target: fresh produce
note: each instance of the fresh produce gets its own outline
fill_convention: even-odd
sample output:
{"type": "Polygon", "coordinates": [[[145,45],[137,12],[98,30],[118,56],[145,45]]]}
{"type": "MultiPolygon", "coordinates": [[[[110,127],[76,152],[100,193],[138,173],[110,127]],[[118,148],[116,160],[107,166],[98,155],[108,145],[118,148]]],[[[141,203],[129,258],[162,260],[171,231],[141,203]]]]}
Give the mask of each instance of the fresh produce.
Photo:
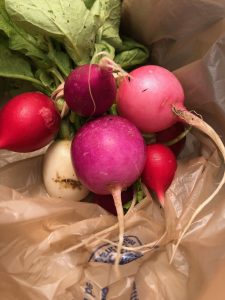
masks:
{"type": "Polygon", "coordinates": [[[155,134],[155,142],[157,143],[161,143],[166,145],[172,150],[176,157],[178,156],[183,149],[185,145],[186,140],[185,129],[186,131],[184,124],[180,122],[178,122],[176,123],[170,127],[164,130],[160,131],[155,134]],[[185,136],[180,136],[183,135],[185,136]]]}
{"type": "Polygon", "coordinates": [[[144,169],[142,175],[142,179],[146,186],[151,189],[155,192],[162,206],[164,206],[165,192],[171,183],[174,177],[177,166],[176,158],[174,154],[170,148],[162,144],[156,144],[147,145],[147,157],[144,169]]]}
{"type": "MultiPolygon", "coordinates": [[[[117,213],[114,201],[112,195],[102,195],[93,193],[92,196],[92,201],[97,204],[99,205],[109,212],[114,215],[117,215],[117,213]]],[[[134,193],[133,185],[124,191],[122,191],[121,196],[122,205],[123,205],[132,200],[134,193]]]]}
{"type": "Polygon", "coordinates": [[[32,152],[45,146],[54,139],[59,129],[60,123],[60,115],[51,99],[42,93],[36,92],[27,92],[14,97],[4,105],[0,112],[0,149],[6,149],[18,152],[32,152]]]}
{"type": "Polygon", "coordinates": [[[117,103],[119,114],[132,122],[144,133],[154,133],[168,128],[176,123],[179,119],[177,115],[172,111],[173,106],[179,109],[184,109],[183,103],[184,101],[184,94],[182,86],[175,76],[169,71],[159,66],[153,65],[147,65],[138,68],[130,72],[129,76],[122,81],[119,87],[117,97],[117,103]]]}
{"type": "MultiPolygon", "coordinates": [[[[147,65],[138,68],[133,71],[121,82],[118,90],[117,99],[118,110],[120,115],[127,118],[137,126],[141,130],[145,133],[155,133],[159,131],[164,130],[175,124],[176,122],[181,121],[202,131],[212,139],[220,151],[225,163],[225,148],[218,134],[202,119],[187,110],[184,105],[184,92],[180,83],[173,73],[162,67],[153,65],[147,65]]],[[[214,192],[197,208],[195,210],[187,225],[182,232],[173,251],[172,259],[180,242],[195,218],[207,204],[211,202],[225,183],[225,171],[214,192]]]]}
{"type": "Polygon", "coordinates": [[[108,115],[99,118],[84,125],[74,137],[71,150],[72,157],[72,161],[78,177],[83,184],[91,191],[98,194],[112,194],[115,203],[118,219],[120,232],[119,237],[118,252],[116,263],[118,264],[121,248],[123,242],[124,226],[124,219],[123,210],[121,202],[121,191],[127,188],[139,178],[143,170],[146,158],[146,148],[143,137],[135,126],[127,120],[121,117],[108,115]]]}
{"type": "Polygon", "coordinates": [[[81,184],[77,177],[74,169],[72,164],[70,152],[71,146],[71,140],[58,140],[50,145],[47,150],[44,156],[42,172],[43,172],[43,180],[45,187],[47,191],[50,196],[55,197],[62,198],[75,201],[79,201],[85,198],[88,194],[89,190],[81,184]]]}
{"type": "Polygon", "coordinates": [[[88,117],[91,116],[98,116],[106,112],[112,105],[115,100],[116,96],[116,82],[113,75],[111,70],[102,67],[96,64],[85,64],[85,65],[78,67],[72,71],[65,81],[64,92],[64,96],[67,104],[72,111],[74,111],[80,115],[88,117]]]}
{"type": "MultiPolygon", "coordinates": [[[[142,45],[119,34],[121,11],[121,0],[55,0],[50,4],[46,1],[24,0],[0,0],[0,76],[7,80],[27,81],[29,89],[41,92],[23,93],[7,103],[0,112],[0,147],[20,152],[29,152],[40,148],[57,138],[72,138],[75,134],[71,148],[71,158],[68,155],[68,143],[66,159],[52,159],[56,154],[63,155],[58,147],[64,143],[53,143],[46,154],[43,167],[45,185],[50,195],[61,196],[58,189],[45,177],[46,173],[52,180],[60,162],[68,162],[70,166],[65,170],[63,181],[77,183],[75,169],[80,182],[90,191],[103,195],[112,195],[118,217],[119,229],[119,241],[116,261],[118,265],[123,240],[124,228],[124,219],[120,193],[135,182],[140,182],[141,175],[147,186],[155,191],[163,205],[164,193],[171,181],[176,168],[176,163],[167,148],[159,143],[165,142],[165,135],[170,135],[178,122],[191,125],[205,133],[217,144],[225,161],[225,148],[216,132],[201,119],[184,108],[184,93],[181,84],[173,74],[162,67],[150,65],[139,67],[127,75],[125,71],[147,62],[148,50],[142,45]],[[117,96],[115,81],[110,71],[99,63],[102,53],[115,64],[126,69],[123,74],[113,69],[119,86],[117,96]],[[148,158],[146,162],[146,145],[140,132],[149,136],[154,136],[157,144],[148,146],[148,158]],[[154,155],[149,150],[157,146],[161,151],[160,166],[154,155]],[[171,169],[164,167],[161,173],[163,161],[170,164],[171,169]],[[59,108],[62,117],[62,121],[55,106],[59,108]],[[101,114],[118,114],[122,116],[103,115],[101,114]],[[92,116],[99,119],[90,121],[92,116]],[[72,159],[74,170],[70,168],[72,159]],[[65,104],[65,96],[69,109],[65,104]],[[51,96],[54,102],[46,96],[51,96]]],[[[172,255],[194,219],[207,204],[214,198],[225,182],[224,174],[216,189],[194,212],[187,225],[182,232],[172,255]]],[[[68,189],[61,197],[71,197],[68,189]]],[[[74,201],[84,197],[79,194],[74,201]]]]}
{"type": "Polygon", "coordinates": [[[48,1],[23,0],[11,1],[13,0],[0,0],[0,76],[9,79],[7,80],[18,79],[30,82],[36,90],[41,91],[50,96],[67,77],[74,68],[81,65],[98,62],[99,56],[95,55],[100,52],[104,51],[122,67],[130,68],[145,62],[149,55],[147,48],[131,39],[124,37],[120,37],[119,30],[121,14],[121,0],[95,0],[91,1],[75,0],[54,0],[49,7],[48,1]]]}

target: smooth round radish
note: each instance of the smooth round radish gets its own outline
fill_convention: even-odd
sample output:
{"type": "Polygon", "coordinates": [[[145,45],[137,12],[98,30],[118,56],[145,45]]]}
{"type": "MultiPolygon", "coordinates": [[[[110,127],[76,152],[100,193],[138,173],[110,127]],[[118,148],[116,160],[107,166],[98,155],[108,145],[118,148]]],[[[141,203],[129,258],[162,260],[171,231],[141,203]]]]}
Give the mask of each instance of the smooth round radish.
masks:
{"type": "MultiPolygon", "coordinates": [[[[92,201],[97,204],[99,205],[109,212],[114,215],[117,215],[117,213],[116,209],[112,195],[101,195],[93,193],[92,196],[92,201]]],[[[134,191],[132,186],[127,189],[128,190],[122,191],[121,195],[122,205],[124,205],[125,204],[133,199],[134,191]]]]}
{"type": "Polygon", "coordinates": [[[185,145],[186,139],[186,135],[182,136],[181,135],[185,133],[185,127],[183,123],[179,122],[176,123],[170,127],[162,131],[157,132],[155,135],[155,137],[156,143],[160,143],[165,144],[172,150],[176,157],[180,154],[183,149],[185,145]]]}
{"type": "Polygon", "coordinates": [[[176,171],[177,165],[176,158],[174,154],[170,149],[170,148],[162,144],[152,144],[147,146],[147,157],[144,169],[142,175],[142,179],[145,185],[149,188],[153,190],[156,194],[161,204],[164,205],[165,192],[170,185],[174,177],[176,171]]]}
{"type": "Polygon", "coordinates": [[[45,146],[55,138],[60,126],[60,116],[52,100],[44,94],[37,92],[28,92],[16,96],[7,102],[0,112],[0,149],[5,149],[17,152],[31,152],[39,149],[45,146]]]}
{"type": "Polygon", "coordinates": [[[110,194],[112,190],[119,187],[121,190],[125,189],[133,183],[140,175],[142,171],[146,157],[144,140],[137,128],[127,120],[118,116],[113,116],[110,115],[101,117],[84,125],[75,136],[72,145],[71,151],[73,164],[80,179],[92,192],[99,194],[110,194]]]}
{"type": "Polygon", "coordinates": [[[111,69],[102,67],[96,64],[87,64],[78,67],[72,71],[65,81],[64,90],[64,96],[67,104],[71,110],[82,116],[99,116],[107,111],[112,105],[116,98],[116,82],[113,75],[111,69]]]}
{"type": "Polygon", "coordinates": [[[53,197],[62,198],[75,201],[79,201],[85,198],[88,194],[89,190],[81,184],[77,177],[71,161],[71,152],[70,154],[71,146],[71,140],[60,140],[51,144],[48,148],[44,156],[43,163],[42,171],[43,177],[43,181],[46,189],[49,195],[53,197]]]}
{"type": "Polygon", "coordinates": [[[183,89],[177,78],[168,70],[159,66],[151,65],[145,65],[130,72],[129,77],[124,78],[119,87],[117,95],[117,103],[119,114],[133,122],[143,133],[154,133],[166,129],[174,124],[178,121],[178,117],[172,110],[173,106],[183,109],[184,97],[183,89]]]}
{"type": "Polygon", "coordinates": [[[135,182],[140,176],[143,170],[146,158],[146,146],[143,137],[137,128],[129,121],[121,117],[108,115],[94,120],[87,123],[78,131],[73,140],[71,150],[73,165],[81,182],[88,187],[88,189],[98,194],[112,194],[116,208],[118,218],[120,233],[116,259],[115,263],[118,267],[121,248],[122,247],[124,230],[124,220],[123,209],[121,201],[121,191],[125,189],[135,182]]]}
{"type": "MultiPolygon", "coordinates": [[[[137,127],[145,133],[155,133],[170,127],[180,120],[202,131],[212,139],[220,151],[223,158],[223,164],[225,161],[225,148],[220,138],[213,128],[196,115],[188,111],[184,106],[184,92],[180,83],[174,74],[162,67],[151,65],[145,65],[134,70],[123,80],[122,80],[118,89],[117,100],[117,105],[119,114],[125,117],[135,124],[137,127]]],[[[223,186],[225,182],[225,170],[222,176],[222,178],[214,192],[210,195],[208,197],[194,212],[190,220],[185,228],[182,232],[173,253],[172,258],[181,240],[193,221],[206,205],[212,201],[223,186]]]]}

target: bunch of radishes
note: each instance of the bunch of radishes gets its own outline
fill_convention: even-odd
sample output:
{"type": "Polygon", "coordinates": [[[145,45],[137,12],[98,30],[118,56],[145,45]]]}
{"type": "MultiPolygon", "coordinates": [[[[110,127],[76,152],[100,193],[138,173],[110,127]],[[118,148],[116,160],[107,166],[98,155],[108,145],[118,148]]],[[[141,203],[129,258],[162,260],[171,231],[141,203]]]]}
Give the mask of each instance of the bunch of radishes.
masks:
{"type": "MultiPolygon", "coordinates": [[[[176,157],[183,145],[183,140],[179,149],[172,149],[162,144],[184,130],[184,126],[180,122],[195,126],[210,136],[217,144],[224,156],[224,147],[217,134],[203,120],[188,112],[184,106],[184,94],[181,84],[172,73],[164,68],[153,65],[148,65],[137,68],[117,83],[111,67],[94,64],[80,66],[72,71],[64,83],[64,97],[69,109],[79,116],[85,117],[85,121],[74,135],[72,141],[62,142],[54,142],[45,154],[43,170],[44,183],[50,195],[66,197],[79,201],[87,195],[88,191],[102,195],[112,195],[115,205],[120,229],[118,253],[119,253],[123,242],[124,225],[123,208],[121,198],[121,192],[132,186],[140,177],[148,188],[154,191],[162,205],[164,205],[164,194],[173,179],[176,169],[176,157]],[[154,143],[147,144],[145,138],[146,134],[154,134],[154,143]],[[116,105],[118,115],[109,114],[111,105],[116,105]],[[67,188],[68,192],[60,193],[67,188]]],[[[33,151],[46,145],[55,138],[60,126],[60,116],[52,100],[41,93],[25,93],[14,98],[5,105],[0,112],[0,147],[11,150],[22,152],[33,151]]],[[[106,201],[111,200],[106,196],[106,201]]]]}
{"type": "MultiPolygon", "coordinates": [[[[74,199],[79,201],[86,196],[89,190],[99,194],[108,194],[119,187],[122,191],[131,185],[142,175],[144,183],[155,191],[163,204],[163,192],[171,182],[176,168],[176,159],[171,150],[162,145],[146,145],[141,133],[156,133],[155,142],[167,142],[166,138],[172,139],[185,128],[178,123],[166,130],[174,121],[170,120],[168,124],[164,122],[158,122],[158,118],[163,118],[153,111],[151,97],[157,96],[162,103],[166,99],[183,99],[183,90],[174,75],[164,69],[154,66],[146,66],[133,71],[120,85],[117,92],[116,81],[111,68],[93,64],[77,67],[66,79],[64,89],[64,97],[69,108],[78,115],[88,118],[81,130],[75,135],[72,145],[72,154],[73,168],[70,153],[71,141],[58,141],[52,144],[45,155],[43,167],[44,181],[46,188],[50,195],[54,196],[74,199]],[[138,86],[141,92],[138,96],[134,95],[132,89],[137,93],[134,76],[138,71],[140,83],[138,86]],[[109,109],[116,102],[120,116],[108,115],[109,109]],[[161,78],[155,79],[146,76],[151,71],[156,75],[164,72],[161,78]],[[163,169],[168,170],[167,163],[172,167],[167,176],[163,169]],[[158,178],[164,178],[161,187],[158,178]],[[86,188],[79,182],[76,173],[86,188]],[[157,88],[154,92],[151,85],[157,88]],[[162,159],[160,167],[158,159],[162,159]],[[105,188],[98,188],[99,184],[105,188]],[[81,138],[83,133],[86,138],[81,138]],[[155,174],[156,180],[151,173],[155,174]],[[157,164],[155,157],[157,153],[157,164]]],[[[60,127],[60,116],[52,99],[39,92],[28,92],[15,97],[2,108],[0,116],[0,147],[19,152],[30,152],[42,148],[55,139],[60,127]]],[[[181,148],[171,149],[179,153],[183,145],[183,140],[177,144],[181,148]]]]}

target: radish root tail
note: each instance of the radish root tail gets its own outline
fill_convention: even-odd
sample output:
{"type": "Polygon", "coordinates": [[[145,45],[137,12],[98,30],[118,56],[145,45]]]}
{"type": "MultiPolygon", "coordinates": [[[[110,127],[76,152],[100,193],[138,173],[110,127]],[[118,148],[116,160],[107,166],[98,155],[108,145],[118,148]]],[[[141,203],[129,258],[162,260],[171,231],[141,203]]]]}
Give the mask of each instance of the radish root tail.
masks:
{"type": "MultiPolygon", "coordinates": [[[[198,129],[203,132],[211,138],[214,142],[220,151],[222,155],[223,159],[224,164],[225,162],[225,149],[224,145],[219,136],[212,127],[207,124],[207,123],[203,121],[203,119],[186,110],[177,109],[176,107],[173,107],[173,111],[179,118],[183,120],[188,124],[198,129]]],[[[193,214],[190,219],[188,223],[182,232],[181,232],[176,244],[174,248],[171,257],[170,262],[171,264],[173,260],[180,243],[188,230],[197,216],[214,198],[218,193],[223,186],[225,182],[225,171],[216,189],[205,201],[198,206],[193,214]]]]}
{"type": "Polygon", "coordinates": [[[120,260],[124,237],[124,215],[122,203],[121,198],[121,188],[116,188],[112,190],[112,194],[114,201],[117,213],[118,218],[119,232],[119,239],[117,249],[117,253],[115,261],[115,264],[116,268],[118,267],[120,260]]]}

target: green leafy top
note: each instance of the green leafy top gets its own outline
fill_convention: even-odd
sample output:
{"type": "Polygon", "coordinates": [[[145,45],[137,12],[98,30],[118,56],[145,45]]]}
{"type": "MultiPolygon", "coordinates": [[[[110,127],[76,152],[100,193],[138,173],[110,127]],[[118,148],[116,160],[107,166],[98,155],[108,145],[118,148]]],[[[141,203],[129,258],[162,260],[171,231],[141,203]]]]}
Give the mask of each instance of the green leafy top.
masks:
{"type": "Polygon", "coordinates": [[[52,1],[44,0],[0,0],[0,37],[8,40],[0,49],[0,77],[6,77],[21,78],[34,83],[37,88],[42,90],[49,94],[65,79],[73,68],[77,65],[88,63],[94,59],[99,52],[104,51],[110,54],[111,58],[123,68],[128,69],[145,62],[149,55],[146,48],[130,39],[120,37],[119,29],[120,25],[121,7],[121,0],[56,0],[52,1]],[[8,49],[7,56],[12,58],[6,60],[2,63],[6,54],[6,48],[8,49]],[[22,60],[25,68],[20,68],[22,60]],[[26,68],[26,74],[30,76],[24,76],[24,69],[26,68]]]}

